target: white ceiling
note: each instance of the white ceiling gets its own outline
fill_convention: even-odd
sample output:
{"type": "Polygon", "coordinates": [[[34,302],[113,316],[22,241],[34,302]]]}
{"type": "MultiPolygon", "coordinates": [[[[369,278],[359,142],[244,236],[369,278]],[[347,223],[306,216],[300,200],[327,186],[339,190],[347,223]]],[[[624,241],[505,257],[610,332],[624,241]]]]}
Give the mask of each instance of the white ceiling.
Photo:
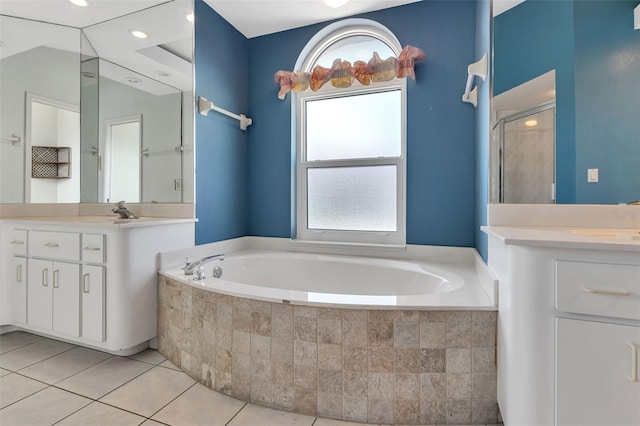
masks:
{"type": "Polygon", "coordinates": [[[510,9],[525,1],[526,0],[493,0],[493,16],[496,16],[500,14],[505,12],[510,9]]]}
{"type": "Polygon", "coordinates": [[[351,0],[342,7],[338,8],[332,8],[326,5],[320,0],[203,0],[212,8],[239,31],[248,38],[264,35],[354,15],[366,12],[374,11],[416,2],[422,0],[351,0]]]}

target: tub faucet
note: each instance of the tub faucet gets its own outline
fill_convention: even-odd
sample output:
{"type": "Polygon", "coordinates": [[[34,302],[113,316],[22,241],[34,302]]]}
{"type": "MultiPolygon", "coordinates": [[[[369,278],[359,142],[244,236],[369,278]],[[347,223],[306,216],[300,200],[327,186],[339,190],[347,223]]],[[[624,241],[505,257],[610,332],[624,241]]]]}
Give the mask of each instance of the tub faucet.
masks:
{"type": "Polygon", "coordinates": [[[634,200],[636,201],[632,201],[625,203],[628,205],[640,205],[640,200],[634,200]]]}
{"type": "Polygon", "coordinates": [[[184,271],[185,275],[193,275],[196,270],[201,266],[211,261],[217,260],[221,261],[225,259],[225,254],[219,254],[205,257],[198,260],[194,262],[190,262],[186,261],[182,267],[184,271]]]}
{"type": "Polygon", "coordinates": [[[120,201],[116,204],[116,208],[112,209],[112,212],[116,213],[120,215],[120,219],[135,219],[136,217],[134,213],[129,210],[124,206],[125,202],[124,200],[120,201]]]}

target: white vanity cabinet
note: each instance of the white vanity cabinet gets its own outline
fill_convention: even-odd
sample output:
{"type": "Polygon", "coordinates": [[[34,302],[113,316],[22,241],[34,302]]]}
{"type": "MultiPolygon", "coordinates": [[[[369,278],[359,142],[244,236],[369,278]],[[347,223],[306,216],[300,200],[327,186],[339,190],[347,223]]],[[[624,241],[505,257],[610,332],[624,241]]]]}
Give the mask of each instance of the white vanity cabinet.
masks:
{"type": "Polygon", "coordinates": [[[116,222],[111,218],[83,222],[81,217],[77,221],[63,220],[7,220],[2,224],[3,238],[0,326],[3,332],[15,329],[22,329],[121,355],[127,355],[144,349],[157,334],[157,256],[159,252],[179,250],[194,246],[194,220],[190,219],[116,222]]]}
{"type": "Polygon", "coordinates": [[[543,230],[489,228],[489,266],[499,279],[498,354],[498,401],[505,425],[555,425],[559,426],[616,425],[640,425],[640,380],[636,377],[640,368],[638,357],[640,350],[640,244],[633,242],[586,240],[570,237],[565,240],[558,232],[550,232],[548,241],[543,230]]]}

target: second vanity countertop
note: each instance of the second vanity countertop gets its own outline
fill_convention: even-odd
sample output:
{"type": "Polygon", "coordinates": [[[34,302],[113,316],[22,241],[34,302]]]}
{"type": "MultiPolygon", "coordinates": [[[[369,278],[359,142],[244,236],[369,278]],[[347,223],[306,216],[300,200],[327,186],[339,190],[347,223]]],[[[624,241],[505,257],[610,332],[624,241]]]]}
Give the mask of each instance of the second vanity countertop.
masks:
{"type": "Polygon", "coordinates": [[[110,216],[63,216],[41,217],[16,217],[2,218],[0,222],[9,222],[13,223],[20,222],[28,222],[29,224],[48,225],[78,225],[88,227],[130,228],[154,226],[197,222],[198,218],[175,218],[153,217],[141,217],[134,219],[121,219],[115,214],[110,216]]]}
{"type": "Polygon", "coordinates": [[[544,247],[572,248],[585,249],[629,251],[640,253],[640,230],[626,229],[586,228],[567,228],[516,226],[482,226],[481,230],[490,236],[495,237],[503,243],[509,245],[520,245],[544,247]]]}

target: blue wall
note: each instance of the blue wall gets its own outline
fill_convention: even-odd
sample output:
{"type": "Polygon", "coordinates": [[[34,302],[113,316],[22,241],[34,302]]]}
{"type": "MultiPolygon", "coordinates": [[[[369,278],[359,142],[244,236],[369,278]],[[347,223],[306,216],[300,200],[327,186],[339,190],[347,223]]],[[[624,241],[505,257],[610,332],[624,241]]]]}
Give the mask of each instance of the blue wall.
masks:
{"type": "MultiPolygon", "coordinates": [[[[196,245],[247,235],[247,134],[239,129],[238,122],[215,112],[209,112],[208,116],[195,115],[196,153],[196,216],[200,219],[196,226],[196,245]]],[[[195,0],[195,92],[197,96],[204,96],[219,106],[232,111],[247,111],[247,96],[248,40],[201,0],[195,0]]]]}
{"type": "MultiPolygon", "coordinates": [[[[475,118],[473,106],[461,102],[468,64],[475,61],[475,46],[476,5],[474,1],[423,1],[408,5],[357,16],[377,21],[391,30],[403,45],[410,44],[422,48],[427,54],[427,59],[416,66],[417,82],[408,81],[407,154],[407,243],[458,246],[475,246],[476,203],[475,118]]],[[[320,24],[256,38],[249,40],[249,113],[255,123],[249,130],[248,173],[248,234],[260,236],[291,237],[291,95],[284,102],[277,99],[277,88],[273,80],[274,71],[292,69],[300,52],[310,38],[327,24],[320,24]]]]}
{"type": "Polygon", "coordinates": [[[494,95],[498,95],[529,80],[554,69],[556,70],[556,195],[557,203],[575,203],[576,166],[575,161],[575,111],[573,37],[573,3],[569,1],[529,0],[497,16],[494,21],[494,95]]]}
{"type": "MultiPolygon", "coordinates": [[[[480,227],[487,224],[488,185],[489,169],[490,119],[490,78],[491,72],[489,68],[488,77],[484,82],[477,78],[478,90],[478,104],[475,114],[476,121],[475,130],[475,147],[476,165],[475,181],[476,201],[475,224],[475,247],[486,263],[488,256],[488,248],[487,235],[481,231],[480,227]]],[[[491,53],[490,25],[491,19],[491,6],[489,0],[478,0],[476,4],[476,26],[475,43],[476,58],[480,59],[486,52],[489,61],[491,53]]]]}
{"type": "Polygon", "coordinates": [[[576,201],[580,203],[617,203],[640,199],[640,30],[633,30],[633,10],[639,0],[623,1],[580,1],[575,3],[574,14],[575,47],[576,141],[576,201]],[[586,183],[587,168],[599,168],[599,183],[586,183]]]}

